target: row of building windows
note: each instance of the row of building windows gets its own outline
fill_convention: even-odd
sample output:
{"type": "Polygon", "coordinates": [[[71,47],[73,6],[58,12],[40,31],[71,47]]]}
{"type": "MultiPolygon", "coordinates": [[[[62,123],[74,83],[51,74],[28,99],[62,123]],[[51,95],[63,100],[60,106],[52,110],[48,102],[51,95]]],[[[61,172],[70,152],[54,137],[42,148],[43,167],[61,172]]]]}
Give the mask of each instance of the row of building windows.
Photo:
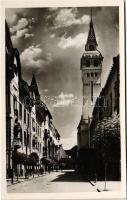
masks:
{"type": "MultiPolygon", "coordinates": [[[[116,109],[119,114],[118,101],[119,100],[118,97],[119,99],[118,94],[119,96],[118,91],[118,90],[114,85],[114,87],[110,93],[107,97],[103,96],[103,98],[101,95],[101,99],[99,96],[100,99],[97,105],[94,106],[99,107],[100,107],[102,114],[102,118],[105,116],[109,117],[113,116],[112,115],[114,111],[115,113],[116,109]],[[102,106],[101,104],[100,101],[101,102],[103,102],[102,106]]],[[[116,86],[116,81],[115,84],[116,86]]]]}
{"type": "Polygon", "coordinates": [[[41,128],[36,122],[36,134],[41,137],[41,128]]]}
{"type": "Polygon", "coordinates": [[[107,112],[108,116],[112,116],[112,113],[116,111],[118,108],[118,104],[117,106],[118,102],[118,97],[119,99],[118,94],[119,96],[118,92],[118,88],[116,88],[117,80],[114,84],[114,87],[111,93],[110,94],[108,99],[106,103],[106,107],[109,108],[107,110],[108,114],[107,112]]]}
{"type": "Polygon", "coordinates": [[[42,147],[41,143],[37,142],[35,142],[34,138],[32,141],[32,147],[36,149],[41,153],[42,151],[42,147]]]}
{"type": "MultiPolygon", "coordinates": [[[[29,118],[30,118],[29,113],[27,113],[25,107],[24,109],[24,123],[28,123],[27,124],[29,128],[29,124],[30,120],[29,118]],[[26,120],[27,120],[27,121],[26,122],[26,120]]],[[[13,106],[14,110],[17,110],[18,109],[17,106],[17,99],[15,95],[13,98],[13,106]]],[[[19,105],[19,118],[22,119],[22,105],[20,102],[19,105]]]]}
{"type": "MultiPolygon", "coordinates": [[[[35,128],[35,121],[33,117],[32,119],[32,128],[34,132],[36,131],[36,134],[41,137],[41,128],[36,122],[36,130],[35,128]]],[[[28,114],[25,108],[24,109],[24,116],[23,117],[25,125],[27,122],[28,128],[30,124],[30,117],[29,112],[28,114]]],[[[23,104],[19,103],[19,118],[22,119],[22,105],[23,104]]],[[[17,99],[14,95],[13,102],[14,106],[13,104],[15,110],[16,108],[17,110],[17,99]]]]}
{"type": "Polygon", "coordinates": [[[34,133],[36,130],[36,134],[41,137],[41,128],[36,122],[35,124],[35,120],[36,119],[32,118],[32,129],[34,133]],[[35,129],[35,125],[36,123],[36,127],[35,129]]]}
{"type": "Polygon", "coordinates": [[[86,60],[85,65],[86,63],[86,67],[90,67],[90,65],[94,65],[96,68],[99,64],[99,61],[97,60],[91,61],[93,60],[86,60]]]}
{"type": "Polygon", "coordinates": [[[98,74],[96,73],[87,73],[87,75],[86,73],[87,77],[97,77],[98,74]]]}

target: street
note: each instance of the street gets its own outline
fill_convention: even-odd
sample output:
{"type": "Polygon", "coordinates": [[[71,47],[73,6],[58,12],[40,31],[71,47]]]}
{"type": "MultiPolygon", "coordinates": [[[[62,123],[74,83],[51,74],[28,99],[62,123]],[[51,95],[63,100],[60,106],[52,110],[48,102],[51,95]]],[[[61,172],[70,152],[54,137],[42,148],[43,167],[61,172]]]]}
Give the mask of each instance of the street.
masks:
{"type": "Polygon", "coordinates": [[[96,190],[96,189],[91,183],[86,181],[76,173],[73,171],[60,171],[58,172],[53,172],[49,174],[45,174],[42,176],[35,178],[31,180],[26,180],[20,183],[13,185],[8,186],[7,191],[11,193],[41,193],[46,192],[44,193],[49,193],[56,192],[54,193],[61,192],[95,192],[96,190]]]}

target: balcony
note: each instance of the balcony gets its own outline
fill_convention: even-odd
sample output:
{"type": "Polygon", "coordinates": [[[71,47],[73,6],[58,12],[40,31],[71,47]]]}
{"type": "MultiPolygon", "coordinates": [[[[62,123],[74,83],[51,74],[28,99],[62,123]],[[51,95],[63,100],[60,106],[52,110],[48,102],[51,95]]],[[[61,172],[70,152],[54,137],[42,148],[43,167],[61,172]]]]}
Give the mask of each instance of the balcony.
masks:
{"type": "Polygon", "coordinates": [[[21,142],[21,138],[14,138],[13,143],[14,148],[17,148],[15,149],[21,148],[21,144],[22,146],[21,142]]]}
{"type": "Polygon", "coordinates": [[[14,115],[18,117],[18,109],[14,109],[14,115]]]}

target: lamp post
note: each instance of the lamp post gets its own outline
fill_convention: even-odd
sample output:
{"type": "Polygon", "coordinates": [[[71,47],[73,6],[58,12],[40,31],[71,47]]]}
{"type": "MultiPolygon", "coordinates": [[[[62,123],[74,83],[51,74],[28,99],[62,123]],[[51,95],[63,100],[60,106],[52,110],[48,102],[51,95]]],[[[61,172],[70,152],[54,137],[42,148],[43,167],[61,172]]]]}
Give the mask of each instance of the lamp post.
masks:
{"type": "Polygon", "coordinates": [[[12,142],[12,149],[11,147],[12,157],[12,164],[11,177],[11,182],[13,185],[14,179],[14,155],[13,157],[14,151],[14,146],[12,142]]]}

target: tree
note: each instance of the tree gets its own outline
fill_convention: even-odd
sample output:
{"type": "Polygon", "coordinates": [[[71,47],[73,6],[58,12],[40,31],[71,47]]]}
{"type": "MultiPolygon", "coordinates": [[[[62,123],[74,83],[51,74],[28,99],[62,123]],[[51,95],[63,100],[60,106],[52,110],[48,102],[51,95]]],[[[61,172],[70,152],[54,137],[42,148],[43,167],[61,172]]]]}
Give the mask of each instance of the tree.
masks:
{"type": "Polygon", "coordinates": [[[99,121],[95,130],[95,134],[93,137],[93,142],[96,148],[101,152],[105,166],[105,190],[106,188],[106,177],[107,165],[115,163],[118,164],[120,163],[120,123],[119,114],[118,116],[115,112],[112,117],[108,118],[105,118],[101,121],[99,121]]]}

